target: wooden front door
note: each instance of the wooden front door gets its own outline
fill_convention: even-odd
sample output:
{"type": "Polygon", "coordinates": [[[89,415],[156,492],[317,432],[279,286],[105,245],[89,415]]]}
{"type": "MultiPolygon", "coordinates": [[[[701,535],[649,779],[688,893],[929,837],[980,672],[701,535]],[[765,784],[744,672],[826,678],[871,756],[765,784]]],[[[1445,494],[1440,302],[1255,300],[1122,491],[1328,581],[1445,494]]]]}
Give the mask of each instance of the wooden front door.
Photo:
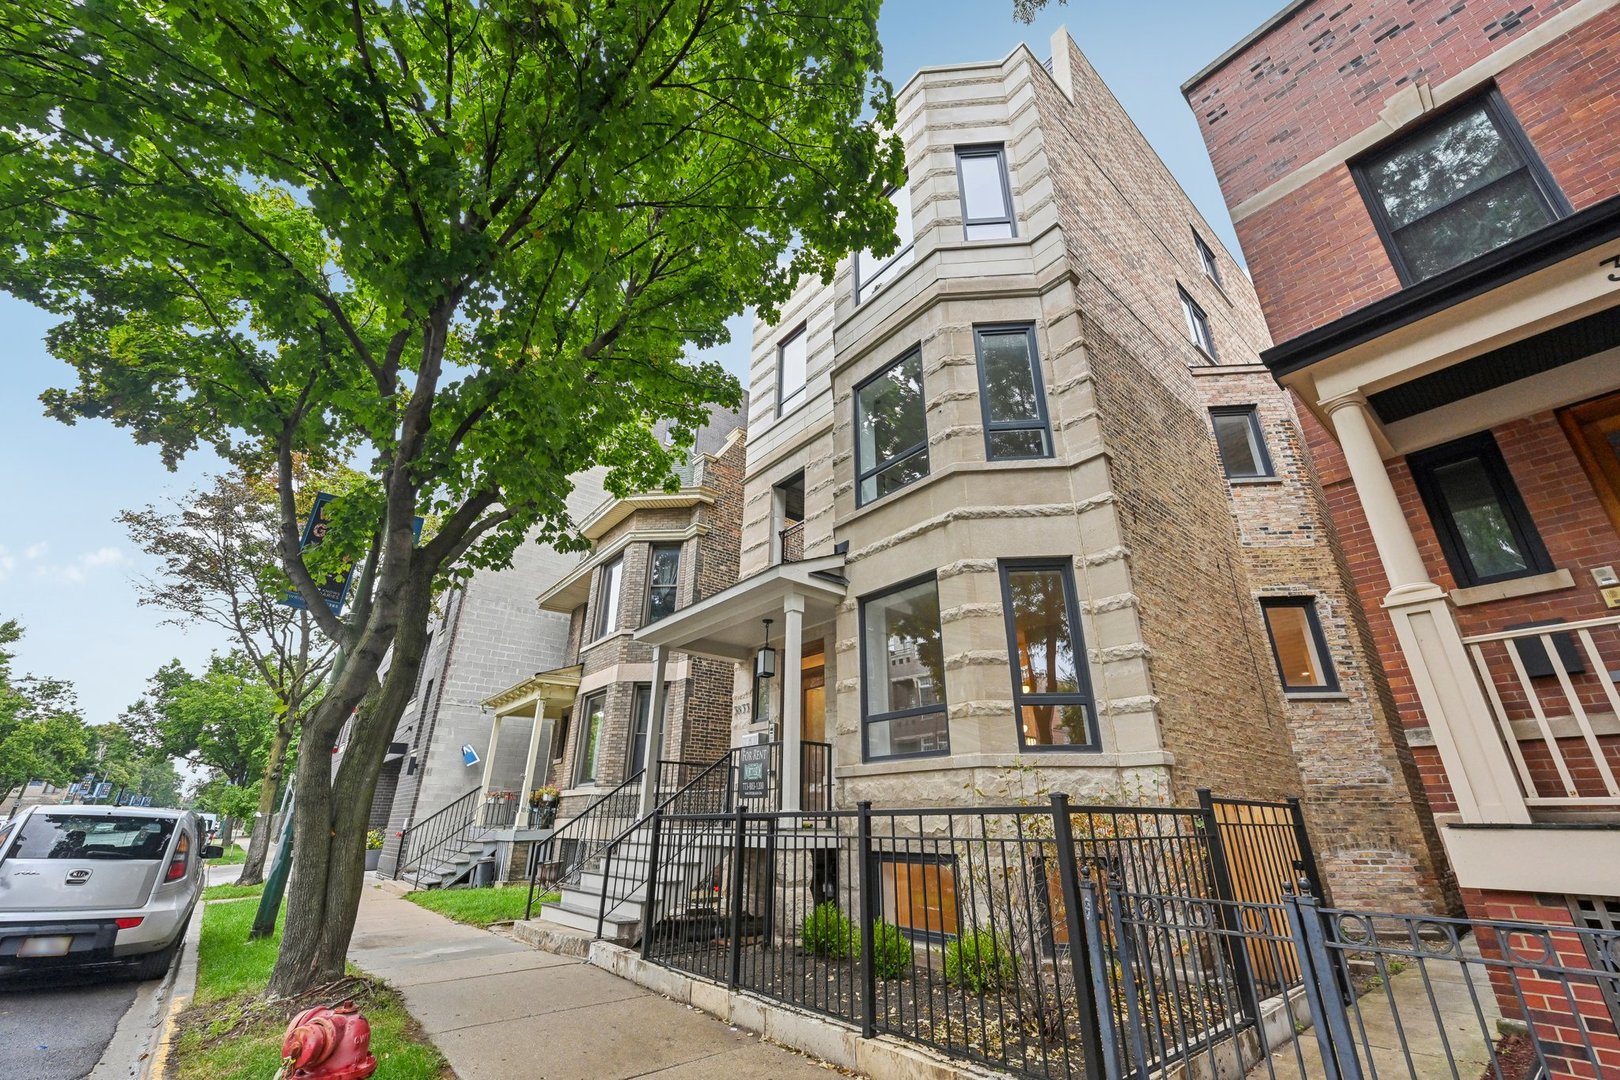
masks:
{"type": "Polygon", "coordinates": [[[1615,529],[1620,533],[1620,392],[1563,409],[1558,415],[1615,529]]]}
{"type": "MultiPolygon", "coordinates": [[[[803,655],[801,671],[801,738],[804,743],[826,743],[826,702],[824,654],[819,650],[803,655]]],[[[830,763],[817,749],[807,750],[803,761],[801,807],[808,809],[826,809],[830,780],[830,763]]]]}

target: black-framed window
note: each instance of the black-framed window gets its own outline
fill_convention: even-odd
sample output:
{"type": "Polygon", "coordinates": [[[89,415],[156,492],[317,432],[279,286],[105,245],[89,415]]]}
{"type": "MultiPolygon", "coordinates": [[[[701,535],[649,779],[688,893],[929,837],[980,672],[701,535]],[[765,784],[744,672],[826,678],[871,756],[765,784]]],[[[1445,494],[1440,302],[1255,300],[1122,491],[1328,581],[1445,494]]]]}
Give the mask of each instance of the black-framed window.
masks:
{"type": "Polygon", "coordinates": [[[1315,597],[1309,596],[1263,597],[1261,607],[1279,677],[1285,692],[1334,692],[1340,688],[1318,615],[1315,597]]]}
{"type": "Polygon", "coordinates": [[[1012,201],[1004,148],[1000,145],[958,147],[956,158],[965,239],[970,240],[1013,238],[1016,234],[1012,201]]]}
{"type": "Polygon", "coordinates": [[[779,344],[777,352],[777,415],[782,416],[801,406],[806,398],[808,328],[802,324],[779,344]]]}
{"type": "Polygon", "coordinates": [[[1351,169],[1401,282],[1410,286],[1539,229],[1569,213],[1569,206],[1497,91],[1493,88],[1353,162],[1351,169]]]}
{"type": "Polygon", "coordinates": [[[647,601],[645,622],[650,625],[673,613],[676,609],[681,553],[681,545],[677,543],[651,545],[649,555],[647,601]]]}
{"type": "Polygon", "coordinates": [[[862,670],[863,757],[867,760],[949,753],[940,613],[936,578],[932,573],[862,599],[860,606],[862,670]]]}
{"type": "Polygon", "coordinates": [[[589,695],[582,700],[577,710],[581,721],[579,728],[580,747],[575,779],[576,784],[591,783],[598,779],[604,729],[606,699],[607,695],[605,689],[589,695]]]}
{"type": "Polygon", "coordinates": [[[1222,284],[1217,258],[1213,250],[1195,229],[1192,234],[1201,265],[1206,276],[1218,285],[1222,284]]]}
{"type": "Polygon", "coordinates": [[[879,851],[873,853],[871,871],[877,886],[877,905],[880,919],[897,927],[910,939],[940,942],[958,935],[960,919],[956,880],[957,862],[955,856],[909,851],[879,851]]]}
{"type": "Polygon", "coordinates": [[[1202,307],[1190,295],[1186,290],[1178,285],[1178,293],[1183,310],[1189,339],[1212,362],[1217,360],[1217,352],[1212,332],[1207,315],[1202,307]]]}
{"type": "Polygon", "coordinates": [[[856,304],[862,303],[895,278],[910,261],[914,242],[909,182],[903,182],[886,194],[895,208],[897,248],[890,254],[882,257],[874,255],[870,249],[858,253],[854,263],[856,304]]]}
{"type": "Polygon", "coordinates": [[[1094,703],[1087,669],[1071,562],[1065,559],[1003,560],[1000,565],[1002,595],[1008,639],[1014,704],[1022,750],[1094,749],[1099,745],[1094,722],[1094,703]]]}
{"type": "Polygon", "coordinates": [[[929,464],[921,350],[914,349],[855,388],[855,442],[857,505],[864,505],[928,475],[929,464]]]}
{"type": "Polygon", "coordinates": [[[618,628],[623,566],[623,561],[621,556],[599,567],[594,600],[593,640],[612,632],[618,628]]]}
{"type": "Polygon", "coordinates": [[[1275,475],[1267,450],[1256,405],[1213,407],[1210,412],[1218,450],[1225,474],[1229,478],[1248,478],[1271,477],[1275,475]]]}
{"type": "MultiPolygon", "coordinates": [[[[651,719],[652,686],[651,682],[635,683],[633,695],[625,778],[629,778],[646,766],[646,741],[651,719]]],[[[669,696],[666,683],[664,714],[667,720],[669,705],[669,696]]]]}
{"type": "Polygon", "coordinates": [[[979,390],[985,429],[986,452],[988,460],[1043,458],[1052,456],[1052,439],[1034,329],[1030,324],[975,327],[975,345],[978,364],[979,390]]]}
{"type": "Polygon", "coordinates": [[[1493,437],[1486,431],[1408,456],[1408,463],[1453,575],[1460,586],[1467,587],[1553,571],[1553,565],[1493,437]]]}

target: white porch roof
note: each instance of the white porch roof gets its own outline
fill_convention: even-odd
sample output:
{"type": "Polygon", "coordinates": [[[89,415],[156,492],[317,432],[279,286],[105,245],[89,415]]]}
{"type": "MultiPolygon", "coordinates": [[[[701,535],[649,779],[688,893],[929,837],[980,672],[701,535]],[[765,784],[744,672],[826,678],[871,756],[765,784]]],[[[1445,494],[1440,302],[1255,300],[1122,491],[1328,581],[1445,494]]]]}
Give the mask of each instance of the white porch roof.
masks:
{"type": "Polygon", "coordinates": [[[774,566],[635,632],[634,640],[691,654],[738,662],[750,660],[762,640],[761,619],[782,620],[785,600],[796,595],[804,600],[804,625],[813,626],[832,620],[848,588],[841,573],[846,557],[837,554],[774,566]]]}
{"type": "Polygon", "coordinates": [[[480,705],[493,708],[497,717],[517,714],[528,715],[532,713],[531,707],[538,702],[561,709],[571,706],[577,694],[583,666],[574,665],[535,674],[485,699],[480,705]]]}

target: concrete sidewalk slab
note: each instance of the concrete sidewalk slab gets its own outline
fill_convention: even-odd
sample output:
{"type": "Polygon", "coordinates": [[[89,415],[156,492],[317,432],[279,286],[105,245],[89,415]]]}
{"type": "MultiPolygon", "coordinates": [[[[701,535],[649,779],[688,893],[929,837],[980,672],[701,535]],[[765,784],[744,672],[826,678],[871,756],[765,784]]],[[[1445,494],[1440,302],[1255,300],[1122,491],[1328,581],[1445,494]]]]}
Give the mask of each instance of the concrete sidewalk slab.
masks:
{"type": "Polygon", "coordinates": [[[460,1080],[622,1080],[649,1076],[673,1080],[825,1080],[829,1068],[575,959],[537,951],[508,938],[454,922],[400,898],[391,889],[365,888],[350,951],[351,962],[399,988],[408,1009],[445,1055],[460,1080]]]}

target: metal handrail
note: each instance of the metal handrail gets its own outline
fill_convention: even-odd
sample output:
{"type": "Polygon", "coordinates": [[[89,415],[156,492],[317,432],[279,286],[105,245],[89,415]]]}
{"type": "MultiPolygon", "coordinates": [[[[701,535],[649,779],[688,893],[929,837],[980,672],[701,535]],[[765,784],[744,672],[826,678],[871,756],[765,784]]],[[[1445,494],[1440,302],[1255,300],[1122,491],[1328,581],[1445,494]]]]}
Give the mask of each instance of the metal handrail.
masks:
{"type": "Polygon", "coordinates": [[[573,880],[583,865],[601,851],[601,844],[580,855],[579,851],[589,847],[589,830],[598,823],[598,811],[612,800],[620,799],[633,788],[639,800],[640,785],[645,773],[644,769],[635,772],[610,791],[594,800],[582,811],[554,830],[539,846],[531,859],[528,897],[524,918],[531,918],[539,868],[542,863],[553,861],[549,856],[567,844],[576,844],[576,856],[558,877],[558,882],[573,880]]]}
{"type": "Polygon", "coordinates": [[[483,788],[475,787],[430,816],[401,830],[399,850],[393,877],[397,881],[409,866],[416,865],[420,881],[420,868],[427,855],[439,849],[451,838],[460,834],[473,819],[479,804],[477,800],[483,788]],[[424,836],[428,838],[426,842],[420,842],[413,853],[410,842],[424,836]]]}

